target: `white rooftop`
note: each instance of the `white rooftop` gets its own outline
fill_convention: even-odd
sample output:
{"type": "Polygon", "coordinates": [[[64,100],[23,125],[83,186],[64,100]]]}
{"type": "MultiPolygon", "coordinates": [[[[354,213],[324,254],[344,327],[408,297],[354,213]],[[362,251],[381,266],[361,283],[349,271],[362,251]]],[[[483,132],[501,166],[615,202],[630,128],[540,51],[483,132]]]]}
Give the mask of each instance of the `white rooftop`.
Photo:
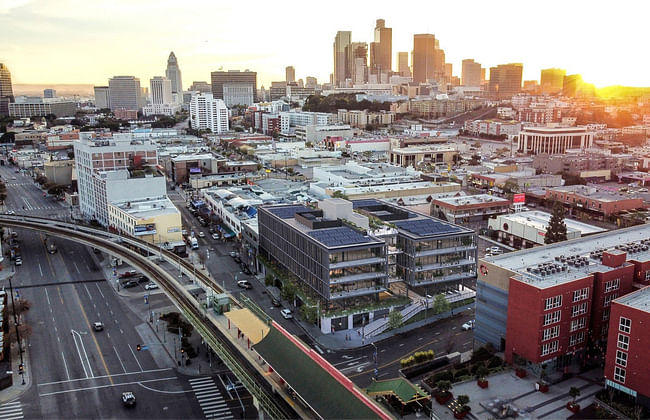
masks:
{"type": "Polygon", "coordinates": [[[509,202],[509,200],[494,195],[484,194],[480,194],[476,195],[471,195],[459,197],[455,197],[435,198],[435,200],[456,206],[467,205],[472,205],[488,203],[499,203],[504,204],[509,202]]]}
{"type": "MultiPolygon", "coordinates": [[[[528,211],[504,215],[500,216],[502,220],[506,219],[513,223],[517,223],[533,227],[539,230],[546,230],[552,215],[550,213],[534,210],[536,211],[528,211]]],[[[581,236],[584,236],[608,231],[607,229],[570,219],[564,219],[564,222],[567,227],[567,231],[577,231],[581,233],[581,236]]]]}
{"type": "Polygon", "coordinates": [[[134,200],[114,202],[110,204],[117,207],[122,211],[136,218],[145,219],[162,215],[178,213],[179,211],[168,197],[164,197],[148,200],[134,200]]]}
{"type": "Polygon", "coordinates": [[[650,313],[650,287],[646,287],[636,291],[623,296],[615,300],[615,302],[631,307],[650,313]]]}

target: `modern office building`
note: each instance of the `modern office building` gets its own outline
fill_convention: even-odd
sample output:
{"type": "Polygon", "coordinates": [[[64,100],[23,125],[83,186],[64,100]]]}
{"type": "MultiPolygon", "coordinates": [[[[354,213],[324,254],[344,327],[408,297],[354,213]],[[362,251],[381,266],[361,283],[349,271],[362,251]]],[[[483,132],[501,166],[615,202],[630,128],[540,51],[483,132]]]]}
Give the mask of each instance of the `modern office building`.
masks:
{"type": "Polygon", "coordinates": [[[352,66],[351,35],[351,31],[338,31],[335,37],[333,48],[334,65],[333,76],[333,82],[335,86],[340,87],[345,85],[345,81],[352,78],[352,66]]]}
{"type": "Polygon", "coordinates": [[[140,82],[139,79],[132,76],[115,76],[109,80],[109,97],[110,107],[112,111],[118,110],[136,111],[140,109],[142,103],[140,82]]]}
{"type": "Polygon", "coordinates": [[[541,153],[552,154],[560,154],[564,153],[569,149],[579,149],[584,150],[593,146],[593,133],[584,127],[523,127],[519,134],[517,148],[519,152],[530,154],[537,154],[541,153]]]}
{"type": "Polygon", "coordinates": [[[105,109],[110,108],[110,91],[108,86],[95,86],[94,89],[95,103],[95,107],[99,109],[105,109]]]}
{"type": "Polygon", "coordinates": [[[474,61],[474,59],[465,59],[462,61],[461,80],[461,84],[464,86],[480,87],[482,83],[481,82],[481,64],[474,61]]]}
{"type": "MultiPolygon", "coordinates": [[[[161,115],[169,116],[173,116],[182,109],[182,105],[175,103],[166,103],[162,104],[153,104],[146,106],[142,108],[142,112],[144,116],[161,115]]],[[[136,116],[133,118],[137,118],[137,114],[136,116]]]]}
{"type": "Polygon", "coordinates": [[[351,44],[353,61],[352,62],[352,73],[351,77],[354,84],[364,84],[368,79],[368,44],[364,42],[355,42],[351,44]]]}
{"type": "Polygon", "coordinates": [[[409,53],[407,52],[398,52],[398,73],[402,76],[406,77],[410,77],[412,76],[410,67],[409,66],[409,53]]]}
{"type": "Polygon", "coordinates": [[[237,105],[249,106],[254,103],[255,91],[254,84],[248,83],[229,83],[223,83],[223,100],[227,107],[231,108],[237,105]]]}
{"type": "Polygon", "coordinates": [[[32,97],[20,96],[15,98],[15,102],[8,104],[9,116],[20,118],[27,118],[37,116],[44,116],[52,114],[58,117],[69,117],[75,115],[78,108],[76,102],[69,100],[55,99],[46,99],[39,97],[32,97]]]}
{"type": "Polygon", "coordinates": [[[384,19],[377,19],[374,31],[374,41],[371,45],[370,54],[370,71],[374,74],[380,75],[383,73],[390,73],[392,70],[392,28],[386,28],[384,19]]]}
{"type": "Polygon", "coordinates": [[[540,84],[541,92],[544,94],[556,94],[561,93],[563,89],[564,79],[566,75],[566,70],[557,68],[550,68],[541,70],[540,84]]]}
{"type": "Polygon", "coordinates": [[[193,91],[203,93],[210,93],[212,92],[212,88],[210,84],[204,81],[194,81],[191,86],[190,85],[189,91],[193,91]]]}
{"type": "Polygon", "coordinates": [[[434,62],[435,48],[435,36],[432,34],[414,34],[414,44],[411,57],[412,61],[412,65],[413,81],[416,83],[423,83],[434,78],[434,74],[435,66],[434,62]]]}
{"type": "Polygon", "coordinates": [[[43,94],[43,98],[48,99],[56,98],[56,90],[54,89],[44,89],[43,94]]]}
{"type": "Polygon", "coordinates": [[[295,68],[292,66],[287,66],[285,69],[285,81],[288,83],[295,82],[295,68]]]}
{"type": "Polygon", "coordinates": [[[172,94],[176,95],[177,101],[179,104],[182,100],[182,92],[183,94],[181,71],[178,65],[178,62],[174,52],[171,52],[168,58],[167,66],[166,71],[166,78],[170,80],[171,84],[171,88],[172,94]]]}
{"type": "Polygon", "coordinates": [[[163,195],[159,197],[150,197],[109,202],[108,207],[108,224],[110,228],[153,244],[173,243],[182,241],[182,230],[181,213],[167,196],[163,195]]]}
{"type": "Polygon", "coordinates": [[[453,146],[447,145],[426,145],[424,146],[415,146],[400,148],[394,148],[390,150],[388,162],[399,166],[406,167],[413,166],[415,169],[419,165],[424,163],[450,165],[454,163],[454,156],[458,155],[458,151],[453,146]]]}
{"type": "Polygon", "coordinates": [[[4,63],[0,63],[0,116],[9,116],[9,103],[13,102],[14,98],[13,93],[13,89],[12,85],[11,74],[8,68],[4,63]]]}
{"type": "Polygon", "coordinates": [[[173,103],[172,89],[172,85],[171,81],[165,77],[157,76],[150,80],[150,87],[151,103],[152,105],[161,104],[169,104],[173,103]]]}
{"type": "Polygon", "coordinates": [[[224,91],[224,84],[241,84],[249,86],[252,90],[253,96],[253,103],[257,103],[257,73],[247,70],[243,71],[235,70],[230,70],[226,71],[215,71],[211,73],[211,81],[213,98],[225,100],[224,91]]]}
{"type": "Polygon", "coordinates": [[[465,196],[441,198],[431,200],[431,215],[448,221],[453,223],[464,224],[474,222],[481,222],[496,216],[508,213],[511,203],[509,200],[492,195],[484,194],[465,196]]]}
{"type": "Polygon", "coordinates": [[[196,130],[209,130],[213,133],[222,133],[229,130],[228,109],[224,101],[220,99],[215,99],[212,94],[199,94],[193,96],[190,103],[190,117],[192,128],[196,130]]]}
{"type": "Polygon", "coordinates": [[[519,63],[511,63],[509,64],[504,64],[489,68],[490,69],[489,92],[492,97],[499,99],[508,99],[520,92],[522,87],[522,82],[523,64],[519,63]]]}
{"type": "Polygon", "coordinates": [[[611,305],[606,357],[604,373],[606,388],[620,391],[629,395],[639,404],[646,407],[650,407],[650,356],[650,333],[647,326],[650,322],[650,287],[646,287],[614,300],[611,305]]]}

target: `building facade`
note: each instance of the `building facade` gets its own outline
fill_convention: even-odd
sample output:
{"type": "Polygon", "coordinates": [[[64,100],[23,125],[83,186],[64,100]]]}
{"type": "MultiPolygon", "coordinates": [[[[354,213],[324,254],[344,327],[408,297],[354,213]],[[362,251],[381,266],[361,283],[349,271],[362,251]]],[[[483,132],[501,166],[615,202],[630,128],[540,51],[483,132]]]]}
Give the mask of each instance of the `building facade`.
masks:
{"type": "Polygon", "coordinates": [[[243,84],[252,86],[253,99],[251,103],[255,103],[258,101],[257,96],[257,73],[247,70],[243,71],[235,70],[230,70],[226,71],[215,71],[211,73],[211,83],[213,98],[218,99],[225,100],[224,93],[224,84],[243,84]]]}
{"type": "Polygon", "coordinates": [[[461,80],[461,84],[464,86],[481,87],[481,64],[474,61],[474,59],[466,59],[462,61],[461,80]]]}
{"type": "Polygon", "coordinates": [[[140,82],[139,79],[132,76],[115,76],[109,80],[109,97],[110,107],[112,111],[118,110],[123,110],[136,111],[140,109],[142,103],[140,82]]]}
{"type": "Polygon", "coordinates": [[[12,85],[11,74],[8,68],[4,63],[0,63],[0,116],[9,116],[9,103],[13,102],[14,98],[12,85]]]}
{"type": "Polygon", "coordinates": [[[17,97],[14,102],[8,104],[9,112],[9,116],[20,118],[26,118],[38,116],[44,116],[52,114],[58,117],[68,117],[76,115],[77,109],[77,102],[59,99],[46,99],[38,97],[17,97]]]}
{"type": "Polygon", "coordinates": [[[226,106],[230,108],[236,105],[251,106],[254,102],[254,92],[255,88],[252,83],[223,83],[223,100],[226,106]]]}
{"type": "Polygon", "coordinates": [[[435,36],[432,34],[414,34],[414,44],[411,58],[412,60],[412,65],[413,81],[416,83],[423,83],[434,78],[434,72],[435,36]]]}
{"type": "Polygon", "coordinates": [[[220,99],[215,99],[212,94],[199,94],[193,96],[190,105],[190,117],[192,128],[196,130],[209,130],[213,133],[222,133],[229,130],[228,110],[224,101],[220,99]]]}
{"type": "Polygon", "coordinates": [[[517,150],[522,153],[535,154],[543,153],[552,154],[560,154],[564,153],[569,149],[580,149],[584,150],[593,146],[593,132],[583,127],[523,127],[518,138],[517,150]]]}
{"type": "Polygon", "coordinates": [[[486,194],[435,199],[431,201],[431,215],[435,216],[456,224],[464,224],[472,222],[480,222],[496,216],[508,213],[511,203],[509,200],[495,196],[486,194]]]}
{"type": "Polygon", "coordinates": [[[499,99],[508,99],[520,92],[522,87],[523,64],[519,63],[512,63],[508,64],[504,64],[493,67],[490,68],[489,92],[492,97],[499,99]]]}
{"type": "Polygon", "coordinates": [[[541,93],[546,94],[557,94],[562,92],[563,88],[564,78],[566,75],[566,70],[557,68],[550,68],[541,70],[540,85],[541,93]]]}
{"type": "Polygon", "coordinates": [[[172,81],[165,77],[157,76],[150,80],[150,87],[151,103],[152,105],[169,104],[173,104],[172,87],[172,81]]]}
{"type": "Polygon", "coordinates": [[[169,198],[162,196],[160,197],[151,197],[144,199],[136,199],[125,201],[116,201],[108,204],[108,227],[153,244],[176,243],[182,241],[182,225],[180,212],[169,198]]]}
{"type": "Polygon", "coordinates": [[[333,57],[334,61],[333,76],[332,82],[338,87],[345,86],[346,79],[351,79],[352,73],[351,31],[338,31],[335,37],[333,48],[333,57]]]}
{"type": "Polygon", "coordinates": [[[110,92],[108,86],[95,86],[94,89],[95,103],[95,107],[99,109],[103,109],[110,108],[110,92]]]}
{"type": "Polygon", "coordinates": [[[179,67],[177,59],[174,53],[175,52],[171,52],[168,58],[166,72],[166,78],[170,81],[171,85],[171,93],[177,97],[175,102],[180,103],[182,102],[182,94],[183,92],[181,71],[179,67]]]}

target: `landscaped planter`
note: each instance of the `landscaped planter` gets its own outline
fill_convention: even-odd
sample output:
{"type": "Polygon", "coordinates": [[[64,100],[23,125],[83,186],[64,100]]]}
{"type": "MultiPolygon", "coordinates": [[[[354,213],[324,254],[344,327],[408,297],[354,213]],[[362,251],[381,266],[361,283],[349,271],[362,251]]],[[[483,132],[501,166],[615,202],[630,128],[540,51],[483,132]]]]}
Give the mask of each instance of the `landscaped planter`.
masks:
{"type": "Polygon", "coordinates": [[[478,386],[483,389],[488,388],[489,383],[488,380],[478,380],[477,383],[478,386]]]}
{"type": "Polygon", "coordinates": [[[568,402],[566,407],[567,407],[568,410],[574,413],[577,413],[580,409],[580,405],[576,403],[570,402],[568,402]]]}
{"type": "Polygon", "coordinates": [[[516,376],[518,376],[520,378],[524,378],[527,376],[527,372],[526,370],[521,368],[517,368],[516,371],[516,376]]]}
{"type": "Polygon", "coordinates": [[[453,398],[453,394],[450,392],[446,392],[448,393],[441,394],[437,394],[435,397],[436,401],[441,405],[445,405],[453,398]]]}
{"type": "Polygon", "coordinates": [[[537,387],[540,392],[544,393],[548,392],[549,388],[549,385],[544,383],[537,383],[537,387]]]}
{"type": "Polygon", "coordinates": [[[472,410],[468,407],[466,407],[467,409],[463,411],[454,411],[454,417],[459,420],[465,418],[465,416],[472,410]]]}

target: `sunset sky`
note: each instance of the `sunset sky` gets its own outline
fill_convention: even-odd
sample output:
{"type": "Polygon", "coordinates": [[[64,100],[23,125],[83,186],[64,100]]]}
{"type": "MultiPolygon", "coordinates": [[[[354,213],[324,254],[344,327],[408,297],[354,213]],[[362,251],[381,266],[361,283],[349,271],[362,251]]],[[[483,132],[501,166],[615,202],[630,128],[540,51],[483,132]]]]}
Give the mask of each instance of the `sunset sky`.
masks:
{"type": "Polygon", "coordinates": [[[396,69],[396,52],[412,50],[413,33],[434,33],[446,53],[447,61],[453,63],[455,75],[460,75],[461,59],[473,58],[485,67],[511,62],[524,62],[524,79],[539,79],[540,68],[563,67],[569,73],[581,73],[586,81],[600,87],[615,84],[650,86],[650,59],[646,44],[650,39],[647,18],[650,7],[643,1],[473,1],[338,1],[312,2],[296,1],[100,0],[0,0],[0,60],[10,67],[14,83],[82,83],[105,84],[112,75],[135,75],[147,84],[151,77],[164,74],[168,53],[173,50],[179,59],[185,89],[195,80],[209,81],[211,71],[219,69],[250,69],[258,72],[258,85],[268,86],[272,80],[284,80],[284,66],[294,65],[297,78],[316,76],[320,82],[328,81],[332,66],[332,43],[337,30],[351,30],[353,41],[372,41],[375,19],[384,17],[387,26],[393,28],[393,65],[396,69]]]}

